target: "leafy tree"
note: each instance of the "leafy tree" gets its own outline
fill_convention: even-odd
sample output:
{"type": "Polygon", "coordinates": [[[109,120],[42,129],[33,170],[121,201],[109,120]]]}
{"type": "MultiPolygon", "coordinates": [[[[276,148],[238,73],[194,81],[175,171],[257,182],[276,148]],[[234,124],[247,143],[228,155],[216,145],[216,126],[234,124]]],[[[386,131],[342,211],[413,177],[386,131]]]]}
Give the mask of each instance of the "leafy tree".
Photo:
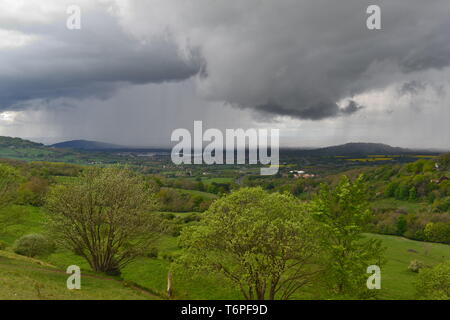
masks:
{"type": "Polygon", "coordinates": [[[436,222],[438,223],[429,222],[431,223],[426,224],[426,225],[424,229],[424,233],[427,241],[438,242],[450,242],[450,223],[436,222]]]}
{"type": "Polygon", "coordinates": [[[385,192],[386,197],[395,197],[397,188],[398,188],[398,183],[396,182],[391,182],[387,187],[385,191],[385,192]]]}
{"type": "Polygon", "coordinates": [[[408,200],[409,197],[410,187],[404,182],[403,181],[397,189],[395,195],[396,199],[403,200],[408,200]]]}
{"type": "Polygon", "coordinates": [[[45,195],[48,190],[49,185],[48,180],[38,177],[32,176],[27,182],[21,185],[18,191],[18,203],[26,205],[28,204],[34,206],[42,206],[44,203],[45,195]]]}
{"type": "Polygon", "coordinates": [[[415,188],[414,186],[410,188],[409,193],[409,200],[413,201],[417,200],[417,191],[416,186],[415,188]]]}
{"type": "Polygon", "coordinates": [[[437,211],[442,212],[449,212],[450,210],[450,196],[440,199],[435,199],[433,206],[437,211]]]}
{"type": "Polygon", "coordinates": [[[325,284],[331,291],[341,295],[364,296],[370,292],[366,289],[367,267],[373,264],[382,266],[384,249],[381,245],[381,241],[373,239],[364,239],[362,233],[371,218],[371,213],[368,208],[367,195],[362,176],[352,183],[347,176],[343,176],[338,184],[333,188],[323,184],[320,192],[313,201],[313,206],[316,218],[325,227],[325,234],[322,238],[323,249],[326,254],[324,263],[326,267],[324,277],[325,284]]]}
{"type": "Polygon", "coordinates": [[[316,264],[319,252],[318,237],[318,227],[310,215],[307,207],[291,195],[275,193],[270,194],[259,188],[243,188],[215,201],[204,215],[200,225],[185,228],[182,232],[180,243],[184,246],[183,254],[179,262],[182,266],[188,266],[190,271],[214,273],[222,275],[239,289],[245,299],[288,299],[299,290],[313,281],[319,270],[316,264]]]}
{"type": "Polygon", "coordinates": [[[16,241],[14,248],[14,252],[18,254],[24,255],[30,257],[34,257],[39,255],[43,255],[52,253],[54,249],[53,243],[43,235],[39,234],[30,234],[22,237],[16,241]]]}
{"type": "Polygon", "coordinates": [[[297,196],[303,193],[305,190],[304,180],[300,180],[300,181],[291,186],[290,191],[293,195],[297,196]]]}
{"type": "Polygon", "coordinates": [[[447,154],[442,155],[438,158],[437,163],[439,167],[440,170],[449,170],[450,168],[450,153],[445,153],[447,154]]]}
{"type": "Polygon", "coordinates": [[[18,170],[13,167],[6,165],[0,164],[0,207],[3,207],[11,203],[14,197],[20,182],[21,178],[18,170]]]}
{"type": "Polygon", "coordinates": [[[416,281],[417,298],[427,300],[450,300],[450,261],[448,261],[437,265],[432,268],[425,268],[420,270],[417,282],[416,281]]]}
{"type": "Polygon", "coordinates": [[[50,190],[47,201],[47,206],[49,213],[49,226],[58,243],[69,248],[86,259],[94,271],[98,271],[110,273],[118,273],[121,268],[151,247],[162,228],[161,219],[155,214],[146,213],[150,210],[154,209],[156,204],[154,195],[141,178],[129,171],[114,167],[105,169],[92,168],[87,170],[76,182],[66,185],[57,185],[50,190]]]}
{"type": "MultiPolygon", "coordinates": [[[[13,167],[6,165],[0,164],[0,209],[4,208],[10,204],[14,201],[17,194],[17,190],[22,178],[19,173],[18,170],[13,167]]],[[[8,227],[8,226],[19,223],[22,218],[22,211],[13,210],[7,213],[9,214],[0,215],[0,234],[3,234],[8,227]]]]}
{"type": "Polygon", "coordinates": [[[396,228],[397,226],[397,234],[399,235],[403,235],[407,230],[407,221],[405,217],[404,216],[400,216],[397,221],[396,228]]]}

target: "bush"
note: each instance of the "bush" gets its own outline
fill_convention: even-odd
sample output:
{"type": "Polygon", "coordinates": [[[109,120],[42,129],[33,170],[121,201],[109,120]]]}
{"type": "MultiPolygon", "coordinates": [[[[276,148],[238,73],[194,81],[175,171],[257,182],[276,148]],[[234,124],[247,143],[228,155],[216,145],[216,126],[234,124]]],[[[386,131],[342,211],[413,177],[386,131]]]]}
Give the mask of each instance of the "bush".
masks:
{"type": "Polygon", "coordinates": [[[162,259],[167,261],[170,262],[174,262],[179,256],[179,254],[177,253],[171,253],[167,252],[162,254],[162,259]]]}
{"type": "Polygon", "coordinates": [[[435,222],[429,222],[431,223],[427,223],[424,229],[424,233],[427,241],[436,242],[449,243],[450,241],[450,223],[439,222],[433,223],[435,222]]]}
{"type": "Polygon", "coordinates": [[[445,262],[437,265],[432,268],[425,268],[420,270],[418,278],[416,285],[417,294],[417,298],[421,299],[440,300],[450,300],[450,261],[445,262]]]}
{"type": "Polygon", "coordinates": [[[412,260],[409,265],[407,269],[413,272],[417,273],[422,269],[426,267],[424,263],[418,260],[412,260]]]}
{"type": "Polygon", "coordinates": [[[30,180],[25,183],[19,188],[18,195],[18,203],[25,205],[40,206],[44,205],[44,197],[48,189],[48,185],[49,185],[48,181],[42,178],[38,177],[31,177],[30,180]]]}
{"type": "Polygon", "coordinates": [[[161,218],[168,220],[172,220],[177,217],[172,213],[162,213],[160,214],[161,218]]]}
{"type": "Polygon", "coordinates": [[[5,250],[7,248],[7,244],[3,241],[0,240],[0,250],[5,250]]]}
{"type": "Polygon", "coordinates": [[[30,257],[34,257],[40,255],[44,255],[49,254],[53,252],[55,248],[53,242],[46,237],[40,234],[30,234],[22,237],[16,241],[14,248],[14,252],[18,254],[30,257]]]}
{"type": "Polygon", "coordinates": [[[150,258],[157,258],[158,256],[158,249],[155,247],[151,247],[153,248],[150,248],[147,254],[147,257],[150,258]]]}
{"type": "Polygon", "coordinates": [[[182,222],[184,223],[197,222],[201,220],[201,217],[197,214],[190,214],[188,215],[187,215],[182,218],[182,222]]]}
{"type": "Polygon", "coordinates": [[[439,212],[446,212],[450,211],[450,197],[446,197],[441,199],[436,199],[433,204],[434,209],[439,212]]]}
{"type": "Polygon", "coordinates": [[[181,232],[181,228],[182,229],[179,225],[172,225],[170,228],[168,233],[173,237],[177,237],[180,236],[181,232]]]}

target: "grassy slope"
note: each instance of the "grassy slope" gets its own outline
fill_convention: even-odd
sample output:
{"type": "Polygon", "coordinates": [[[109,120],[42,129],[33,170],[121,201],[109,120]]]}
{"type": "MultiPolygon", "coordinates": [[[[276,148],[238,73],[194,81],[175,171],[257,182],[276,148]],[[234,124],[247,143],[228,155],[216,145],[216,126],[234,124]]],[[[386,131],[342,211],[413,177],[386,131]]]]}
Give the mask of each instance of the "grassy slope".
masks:
{"type": "MultiPolygon", "coordinates": [[[[43,298],[68,299],[75,298],[98,299],[103,297],[107,299],[116,299],[135,298],[126,291],[122,292],[120,283],[109,283],[98,282],[93,279],[86,279],[84,283],[89,290],[84,296],[77,296],[83,293],[76,293],[66,292],[65,287],[61,289],[61,282],[64,286],[68,275],[49,272],[44,272],[17,268],[13,266],[19,262],[0,257],[0,298],[38,298],[34,285],[29,285],[25,289],[25,283],[41,283],[45,288],[43,298]],[[17,291],[17,296],[6,296],[8,291],[1,291],[6,287],[11,292],[17,291]]],[[[379,235],[368,235],[368,236],[381,239],[387,248],[387,257],[388,263],[382,269],[382,289],[380,293],[380,298],[387,299],[414,299],[414,282],[417,274],[410,272],[407,268],[411,260],[417,259],[431,265],[450,259],[450,245],[427,243],[409,240],[399,237],[379,235]]],[[[141,258],[126,267],[122,275],[125,280],[133,281],[140,285],[161,293],[165,290],[167,274],[170,266],[167,256],[175,256],[179,251],[176,237],[164,236],[158,245],[159,254],[157,259],[141,258]]],[[[174,287],[177,298],[206,299],[237,299],[241,298],[236,290],[227,286],[224,280],[205,276],[200,279],[189,279],[183,276],[174,274],[174,287]]],[[[0,214],[8,214],[9,210],[23,210],[24,214],[22,224],[10,227],[7,234],[1,235],[0,239],[12,245],[15,239],[25,234],[43,231],[43,212],[38,208],[17,206],[3,210],[0,214]]],[[[74,264],[79,265],[84,273],[89,272],[89,267],[83,259],[63,250],[59,250],[51,255],[40,258],[64,271],[67,266],[74,264]]],[[[310,294],[298,297],[314,298],[310,294]]]]}
{"type": "MultiPolygon", "coordinates": [[[[379,298],[384,299],[415,299],[415,293],[414,283],[418,275],[408,270],[409,263],[415,259],[419,260],[429,265],[433,265],[450,259],[450,246],[445,244],[429,243],[409,240],[401,237],[369,234],[368,237],[381,239],[386,249],[387,264],[382,267],[382,287],[379,298]]],[[[204,277],[196,280],[177,278],[175,274],[174,287],[179,298],[205,299],[241,299],[239,292],[227,286],[221,280],[204,277]]],[[[166,284],[165,280],[171,263],[161,259],[140,259],[126,268],[123,273],[124,277],[143,285],[163,291],[166,284]]],[[[178,249],[174,238],[166,237],[162,242],[160,248],[160,256],[166,252],[176,252],[178,249]]],[[[305,294],[300,294],[296,297],[309,299],[314,298],[314,290],[305,294]]]]}
{"type": "Polygon", "coordinates": [[[387,247],[386,257],[388,261],[381,271],[382,287],[380,294],[380,298],[387,299],[415,299],[414,282],[418,274],[412,272],[407,269],[411,261],[415,259],[419,260],[429,265],[434,265],[445,261],[450,260],[450,246],[444,244],[430,243],[410,240],[405,238],[393,236],[377,235],[370,235],[370,237],[383,240],[383,244],[387,247]]]}
{"type": "Polygon", "coordinates": [[[42,262],[38,260],[22,257],[9,252],[0,251],[0,299],[12,299],[17,300],[28,299],[63,299],[67,300],[84,299],[92,300],[97,299],[107,300],[112,299],[118,299],[122,300],[129,299],[137,300],[148,299],[154,299],[155,297],[139,290],[124,286],[122,282],[112,278],[101,277],[82,273],[81,282],[81,290],[67,290],[66,283],[68,276],[64,271],[42,262]]]}

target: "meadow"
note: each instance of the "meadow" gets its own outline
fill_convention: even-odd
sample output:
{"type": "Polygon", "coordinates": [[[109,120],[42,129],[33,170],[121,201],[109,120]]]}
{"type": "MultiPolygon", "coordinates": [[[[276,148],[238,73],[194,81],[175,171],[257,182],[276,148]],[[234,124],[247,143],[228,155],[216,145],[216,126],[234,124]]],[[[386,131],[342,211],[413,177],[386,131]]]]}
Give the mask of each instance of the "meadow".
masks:
{"type": "MultiPolygon", "coordinates": [[[[20,224],[10,226],[0,239],[8,244],[8,248],[0,253],[0,298],[5,299],[157,299],[166,298],[165,293],[168,273],[173,260],[180,252],[178,237],[165,235],[158,241],[156,257],[141,257],[124,268],[120,277],[115,277],[94,273],[83,259],[68,251],[60,249],[47,256],[41,256],[34,259],[14,254],[11,249],[15,239],[30,233],[45,233],[45,214],[42,209],[29,206],[11,206],[0,211],[0,216],[7,214],[12,210],[21,212],[22,220],[20,224]],[[74,264],[82,268],[82,290],[67,291],[65,268],[74,264]]],[[[419,260],[430,266],[450,259],[450,245],[415,241],[396,236],[365,234],[366,237],[382,240],[386,250],[387,263],[382,268],[382,288],[379,293],[379,299],[416,299],[414,285],[417,274],[407,269],[412,260],[419,260]]],[[[223,279],[206,275],[187,277],[183,274],[179,275],[174,271],[174,299],[242,299],[240,293],[223,279]]],[[[318,288],[307,288],[293,297],[297,299],[314,299],[323,293],[318,288]]],[[[180,218],[189,213],[172,213],[180,218]]]]}

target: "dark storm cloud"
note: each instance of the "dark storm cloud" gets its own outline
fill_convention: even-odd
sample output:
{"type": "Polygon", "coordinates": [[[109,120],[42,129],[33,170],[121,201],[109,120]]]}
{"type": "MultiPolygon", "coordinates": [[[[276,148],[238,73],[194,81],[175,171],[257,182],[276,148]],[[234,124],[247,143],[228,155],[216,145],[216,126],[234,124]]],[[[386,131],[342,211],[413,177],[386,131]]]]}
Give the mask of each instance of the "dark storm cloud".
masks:
{"type": "MultiPolygon", "coordinates": [[[[436,13],[436,21],[434,25],[430,26],[429,35],[429,39],[423,39],[423,43],[422,41],[416,43],[415,48],[406,54],[404,58],[400,62],[402,69],[406,72],[410,72],[419,71],[431,68],[439,69],[447,67],[450,63],[450,44],[449,40],[450,28],[450,23],[449,19],[441,19],[441,14],[436,13]]],[[[446,4],[442,4],[443,11],[448,13],[449,2],[446,4]]],[[[420,29],[420,26],[415,27],[420,29]]]]}
{"type": "MultiPolygon", "coordinates": [[[[446,0],[434,0],[425,2],[421,0],[393,0],[389,1],[347,0],[336,1],[316,0],[282,0],[278,1],[258,0],[212,2],[205,0],[182,2],[176,0],[154,1],[136,3],[132,10],[134,19],[144,20],[151,8],[159,7],[163,17],[170,16],[175,18],[166,20],[151,16],[159,23],[166,24],[179,39],[189,39],[189,43],[198,45],[207,64],[207,75],[199,81],[201,92],[207,98],[228,101],[230,104],[276,114],[315,120],[351,114],[362,108],[352,104],[339,110],[338,104],[355,96],[407,81],[414,75],[420,81],[427,81],[425,72],[433,69],[442,70],[450,65],[450,2],[446,0]],[[380,4],[382,30],[370,30],[366,27],[367,7],[373,4],[380,4]]],[[[141,27],[134,30],[139,33],[146,29],[141,27]]]]}
{"type": "Polygon", "coordinates": [[[340,113],[346,115],[350,115],[364,108],[364,106],[359,105],[359,104],[352,100],[350,100],[346,106],[344,108],[340,109],[340,113]]]}
{"type": "Polygon", "coordinates": [[[355,113],[364,108],[351,99],[345,107],[341,108],[335,103],[331,101],[327,102],[322,102],[306,107],[301,107],[293,109],[286,109],[281,105],[274,103],[270,103],[258,106],[257,110],[274,115],[278,115],[280,114],[303,119],[312,120],[318,120],[326,118],[341,116],[346,116],[355,113]]]}
{"type": "Polygon", "coordinates": [[[332,102],[323,102],[307,107],[287,109],[282,105],[274,103],[269,103],[262,105],[257,106],[257,111],[268,113],[274,115],[279,115],[279,114],[311,120],[316,120],[328,117],[332,117],[336,116],[339,112],[339,106],[332,102]]]}
{"type": "MultiPolygon", "coordinates": [[[[199,71],[203,62],[197,50],[190,49],[187,55],[182,55],[178,47],[168,35],[154,35],[144,40],[135,38],[120,26],[118,19],[107,11],[107,5],[97,5],[93,7],[82,8],[82,30],[70,30],[66,28],[67,16],[64,11],[49,24],[17,24],[15,30],[31,35],[36,39],[26,46],[15,48],[0,49],[0,88],[0,108],[5,109],[21,108],[24,101],[35,99],[53,99],[63,97],[81,98],[94,97],[102,99],[109,97],[120,87],[129,84],[161,83],[171,81],[180,81],[190,78],[199,71]]],[[[12,21],[3,21],[11,29],[12,21]]]]}
{"type": "MultiPolygon", "coordinates": [[[[125,84],[157,83],[183,80],[198,75],[196,82],[198,92],[203,98],[276,115],[286,115],[295,118],[315,120],[352,115],[363,108],[353,99],[358,95],[411,81],[412,76],[419,83],[428,83],[426,71],[442,70],[450,65],[450,2],[446,0],[400,0],[380,1],[358,0],[245,0],[212,1],[154,0],[142,1],[106,0],[83,10],[82,31],[70,31],[65,28],[66,15],[62,14],[48,23],[19,23],[11,17],[0,20],[0,28],[14,29],[39,38],[33,44],[0,52],[0,103],[3,108],[31,99],[50,99],[60,97],[108,97],[125,84]],[[382,30],[368,30],[366,26],[367,7],[373,4],[380,4],[382,30]],[[107,9],[112,3],[115,10],[113,15],[107,9]]],[[[414,90],[411,85],[403,89],[414,90]]],[[[364,103],[365,110],[372,107],[364,103]]]]}

